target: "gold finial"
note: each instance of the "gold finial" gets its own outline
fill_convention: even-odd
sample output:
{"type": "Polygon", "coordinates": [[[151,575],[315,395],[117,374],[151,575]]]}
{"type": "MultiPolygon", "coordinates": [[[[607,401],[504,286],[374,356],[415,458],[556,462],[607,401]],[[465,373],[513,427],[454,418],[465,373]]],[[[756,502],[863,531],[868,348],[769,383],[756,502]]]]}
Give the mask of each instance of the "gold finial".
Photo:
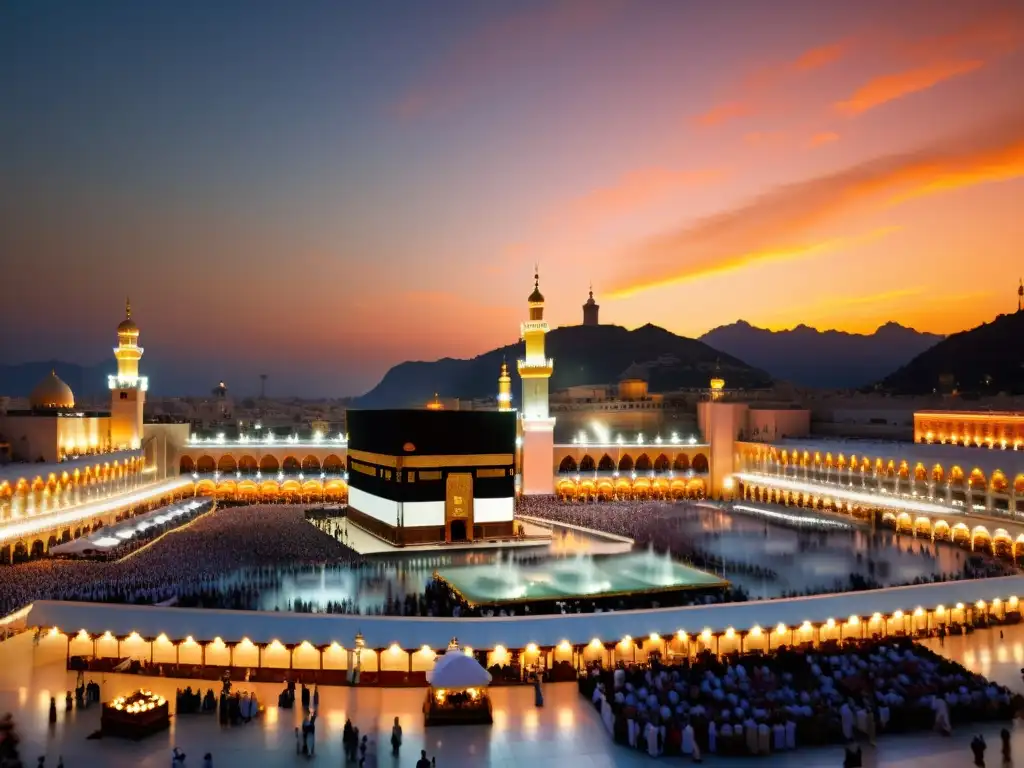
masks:
{"type": "Polygon", "coordinates": [[[131,319],[131,312],[130,297],[126,297],[126,319],[131,319]]]}
{"type": "Polygon", "coordinates": [[[590,281],[589,286],[589,298],[593,299],[593,286],[592,281],[590,281]]]}

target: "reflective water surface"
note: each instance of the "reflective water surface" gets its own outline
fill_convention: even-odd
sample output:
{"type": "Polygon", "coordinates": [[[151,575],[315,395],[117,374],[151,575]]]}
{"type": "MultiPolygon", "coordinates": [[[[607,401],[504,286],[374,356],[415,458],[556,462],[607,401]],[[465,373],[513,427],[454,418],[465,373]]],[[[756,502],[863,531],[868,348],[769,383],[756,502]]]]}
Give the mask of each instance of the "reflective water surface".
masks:
{"type": "MultiPolygon", "coordinates": [[[[420,593],[437,570],[474,602],[597,593],[649,589],[670,584],[709,583],[723,578],[744,588],[752,597],[776,597],[787,593],[847,588],[851,573],[889,586],[963,571],[964,553],[953,545],[896,535],[889,530],[803,531],[745,514],[688,505],[665,503],[665,533],[700,551],[725,560],[725,568],[694,559],[693,568],[650,556],[645,548],[555,525],[551,545],[539,550],[466,550],[426,555],[379,556],[361,570],[313,568],[285,572],[279,586],[262,589],[259,604],[265,610],[286,610],[297,599],[320,610],[330,602],[349,602],[370,613],[387,599],[420,593]],[[607,556],[629,555],[622,559],[603,566],[607,556]]],[[[224,583],[229,586],[235,578],[227,576],[224,583]]]]}

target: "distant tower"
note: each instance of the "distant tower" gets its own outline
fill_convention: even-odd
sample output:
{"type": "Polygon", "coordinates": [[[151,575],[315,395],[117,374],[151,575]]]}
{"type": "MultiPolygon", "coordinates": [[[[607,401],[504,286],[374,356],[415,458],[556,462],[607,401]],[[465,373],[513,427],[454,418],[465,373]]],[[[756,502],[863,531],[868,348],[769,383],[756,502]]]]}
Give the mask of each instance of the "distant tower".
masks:
{"type": "Polygon", "coordinates": [[[592,284],[589,291],[589,298],[583,306],[583,326],[597,326],[599,322],[598,318],[599,306],[594,300],[592,284]]]}
{"type": "Polygon", "coordinates": [[[539,272],[535,271],[535,287],[528,299],[529,319],[521,325],[521,335],[525,343],[525,357],[518,361],[518,371],[522,380],[523,392],[521,400],[522,456],[522,491],[524,495],[549,495],[554,493],[552,464],[554,451],[553,434],[555,419],[549,416],[549,380],[553,372],[553,360],[545,356],[545,337],[549,326],[543,319],[544,298],[539,289],[539,272]]]}
{"type": "Polygon", "coordinates": [[[1018,295],[1018,312],[1024,310],[1024,278],[1022,278],[1019,285],[1017,293],[1018,295]]]}
{"type": "Polygon", "coordinates": [[[444,404],[440,401],[438,393],[435,392],[434,399],[426,404],[426,409],[431,410],[437,411],[444,410],[444,404]]]}
{"type": "Polygon", "coordinates": [[[512,407],[511,402],[512,398],[511,389],[511,380],[506,361],[503,360],[498,381],[498,389],[497,402],[499,411],[511,411],[512,407]]]}
{"type": "Polygon", "coordinates": [[[264,373],[259,375],[260,381],[260,400],[265,399],[265,387],[268,375],[264,373]]]}
{"type": "Polygon", "coordinates": [[[108,386],[111,391],[111,410],[110,433],[111,445],[116,448],[140,448],[143,431],[143,414],[146,392],[148,388],[148,377],[139,376],[139,363],[144,351],[138,344],[139,328],[132,319],[130,301],[126,299],[125,318],[117,327],[118,345],[114,350],[118,368],[117,374],[108,376],[108,386]]]}

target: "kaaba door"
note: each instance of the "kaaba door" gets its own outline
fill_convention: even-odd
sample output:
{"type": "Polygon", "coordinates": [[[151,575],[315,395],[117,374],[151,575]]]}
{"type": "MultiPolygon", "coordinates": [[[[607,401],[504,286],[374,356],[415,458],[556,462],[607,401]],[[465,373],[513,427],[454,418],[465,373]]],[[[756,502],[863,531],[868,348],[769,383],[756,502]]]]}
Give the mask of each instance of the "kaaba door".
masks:
{"type": "Polygon", "coordinates": [[[473,478],[471,473],[452,473],[447,475],[446,482],[445,521],[445,541],[449,543],[456,541],[471,541],[473,537],[473,478]]]}

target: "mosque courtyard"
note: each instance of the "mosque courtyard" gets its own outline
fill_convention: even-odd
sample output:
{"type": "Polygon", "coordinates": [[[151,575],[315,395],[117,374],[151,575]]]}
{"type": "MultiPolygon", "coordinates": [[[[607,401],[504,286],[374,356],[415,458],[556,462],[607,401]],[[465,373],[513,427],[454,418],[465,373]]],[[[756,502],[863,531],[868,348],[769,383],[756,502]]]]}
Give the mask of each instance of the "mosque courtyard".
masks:
{"type": "MultiPolygon", "coordinates": [[[[572,683],[546,685],[544,708],[535,707],[531,687],[500,687],[492,689],[494,725],[424,729],[421,708],[425,690],[418,688],[321,688],[316,753],[308,762],[332,766],[342,765],[341,731],[347,717],[374,742],[379,766],[414,765],[422,748],[437,759],[437,766],[559,767],[636,766],[681,762],[679,757],[655,759],[612,743],[596,713],[572,683]],[[405,736],[400,758],[392,758],[388,741],[394,716],[399,716],[405,736]]],[[[291,766],[308,761],[295,753],[295,728],[301,723],[301,708],[283,711],[276,706],[279,685],[235,683],[235,690],[255,691],[267,709],[259,719],[236,728],[222,728],[213,714],[172,717],[170,730],[139,742],[86,739],[99,726],[100,706],[64,713],[63,694],[75,685],[75,674],[64,670],[64,659],[34,651],[32,633],[24,633],[0,643],[0,712],[14,712],[24,764],[31,765],[43,754],[51,767],[62,756],[66,768],[146,768],[167,765],[173,745],[188,755],[187,765],[200,766],[205,752],[212,752],[215,766],[291,766]],[[57,724],[47,722],[50,696],[58,696],[57,724]]],[[[1019,669],[1024,666],[1024,624],[998,630],[980,630],[968,636],[948,637],[941,649],[937,640],[926,641],[931,648],[1016,691],[1024,692],[1019,669]]],[[[968,742],[979,730],[989,743],[989,762],[998,765],[998,726],[988,725],[978,729],[959,728],[949,740],[933,735],[880,737],[877,750],[865,751],[865,765],[914,766],[927,759],[931,768],[969,764],[968,742]]],[[[187,681],[115,674],[95,675],[103,701],[145,687],[174,701],[175,688],[187,681]]],[[[763,764],[809,768],[841,765],[842,748],[832,747],[771,755],[763,764]]],[[[705,755],[705,764],[728,766],[753,764],[757,758],[723,759],[705,755]]],[[[1024,727],[1014,728],[1013,749],[1024,760],[1024,727]]]]}

